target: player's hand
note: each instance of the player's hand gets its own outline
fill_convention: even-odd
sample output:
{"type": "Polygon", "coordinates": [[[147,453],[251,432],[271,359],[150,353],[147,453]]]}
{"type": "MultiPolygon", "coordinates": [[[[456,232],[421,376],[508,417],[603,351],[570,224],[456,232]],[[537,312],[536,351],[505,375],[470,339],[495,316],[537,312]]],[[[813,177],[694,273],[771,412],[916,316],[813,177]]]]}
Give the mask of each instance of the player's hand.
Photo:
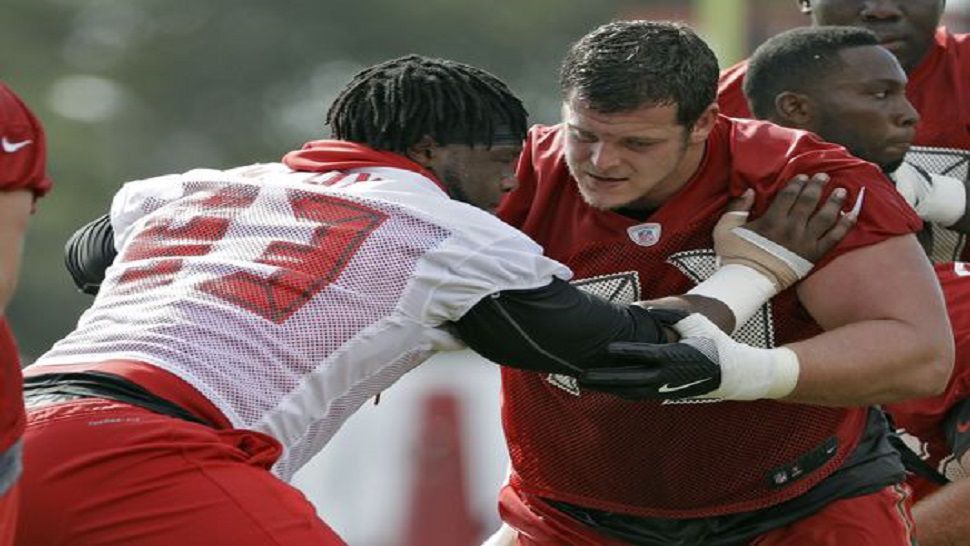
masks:
{"type": "Polygon", "coordinates": [[[712,358],[685,340],[670,344],[656,344],[629,342],[617,342],[609,344],[608,351],[611,361],[616,366],[588,369],[578,379],[578,384],[584,388],[612,394],[629,399],[672,399],[703,395],[718,388],[721,380],[721,371],[714,354],[712,358]]]}
{"type": "MultiPolygon", "coordinates": [[[[720,368],[715,347],[708,342],[709,350],[705,352],[698,349],[697,344],[683,340],[679,343],[659,344],[628,342],[610,343],[607,350],[611,366],[587,369],[578,379],[579,386],[631,399],[669,399],[695,396],[712,391],[720,385],[720,368]]],[[[672,329],[690,315],[682,310],[651,307],[648,311],[664,329],[672,329]]],[[[703,325],[712,324],[708,320],[703,325]]]]}
{"type": "Polygon", "coordinates": [[[777,399],[787,396],[796,386],[799,373],[798,355],[786,347],[767,349],[752,347],[735,341],[700,314],[694,313],[672,325],[682,337],[680,342],[671,344],[613,343],[608,348],[611,367],[588,369],[578,379],[579,385],[587,389],[612,393],[626,398],[643,399],[669,399],[701,396],[733,400],[777,399]]]}
{"type": "Polygon", "coordinates": [[[729,203],[728,209],[715,227],[714,234],[715,250],[722,264],[741,264],[756,270],[771,280],[778,291],[784,290],[808,274],[816,262],[837,244],[857,221],[862,193],[855,209],[847,215],[840,212],[847,193],[842,187],[834,189],[820,206],[822,190],[829,179],[825,173],[812,176],[797,175],[778,194],[763,215],[755,220],[747,222],[748,214],[754,199],[752,190],[729,203]]]}
{"type": "MultiPolygon", "coordinates": [[[[791,179],[775,197],[764,214],[755,220],[745,223],[742,227],[776,243],[810,262],[817,262],[830,250],[836,246],[855,224],[862,202],[864,191],[860,193],[859,199],[850,213],[842,214],[847,193],[844,188],[835,188],[822,203],[823,190],[830,177],[824,173],[818,173],[811,176],[800,174],[791,179]]],[[[751,205],[742,201],[733,205],[737,209],[748,211],[751,205]]]]}

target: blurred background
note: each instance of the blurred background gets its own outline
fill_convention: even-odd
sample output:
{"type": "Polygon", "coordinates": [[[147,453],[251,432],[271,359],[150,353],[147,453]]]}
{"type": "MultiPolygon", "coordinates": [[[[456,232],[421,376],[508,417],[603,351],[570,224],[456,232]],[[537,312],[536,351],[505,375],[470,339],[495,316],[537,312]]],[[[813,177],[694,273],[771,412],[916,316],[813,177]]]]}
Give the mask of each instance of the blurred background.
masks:
{"type": "MultiPolygon", "coordinates": [[[[56,186],[32,220],[19,290],[8,313],[27,363],[70,329],[90,299],[76,292],[62,265],[63,243],[76,228],[107,211],[112,194],[125,181],[198,167],[224,167],[276,160],[305,141],[327,136],[322,120],[328,104],[353,73],[370,64],[411,52],[450,58],[480,66],[503,78],[525,101],[535,123],[554,123],[558,118],[557,69],[567,45],[598,24],[620,18],[674,19],[689,22],[711,42],[724,68],[748,55],[762,40],[784,29],[809,23],[792,0],[520,0],[403,2],[399,0],[6,0],[0,26],[0,77],[31,105],[48,130],[50,171],[56,186]]],[[[465,354],[450,354],[424,365],[351,419],[324,452],[297,476],[297,483],[317,505],[322,516],[353,546],[473,545],[498,526],[494,497],[504,477],[506,455],[499,426],[498,375],[494,367],[465,354]]],[[[945,22],[953,31],[970,32],[970,0],[949,0],[945,22]]]]}

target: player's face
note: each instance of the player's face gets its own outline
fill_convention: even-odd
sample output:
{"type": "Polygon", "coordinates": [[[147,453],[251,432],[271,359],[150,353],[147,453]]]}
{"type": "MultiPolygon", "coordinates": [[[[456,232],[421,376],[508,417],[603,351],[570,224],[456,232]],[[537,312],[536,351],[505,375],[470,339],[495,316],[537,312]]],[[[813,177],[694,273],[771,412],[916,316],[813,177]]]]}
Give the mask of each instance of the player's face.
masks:
{"type": "Polygon", "coordinates": [[[882,47],[876,46],[851,47],[839,53],[844,67],[823,80],[813,100],[817,108],[813,126],[808,128],[827,140],[842,145],[856,156],[881,166],[885,170],[892,171],[898,166],[912,141],[919,116],[905,96],[906,76],[895,57],[882,47]]]}
{"type": "Polygon", "coordinates": [[[434,169],[453,198],[494,213],[503,195],[517,187],[517,180],[514,173],[518,158],[522,149],[521,145],[494,145],[489,148],[482,145],[471,147],[467,145],[452,144],[442,147],[444,151],[442,164],[434,169]]]}
{"type": "Polygon", "coordinates": [[[563,105],[563,120],[565,127],[565,156],[571,174],[576,179],[581,196],[592,207],[605,210],[627,207],[645,209],[656,208],[680,189],[695,172],[703,155],[704,143],[713,123],[717,107],[712,107],[692,129],[677,122],[677,105],[644,106],[634,110],[614,113],[603,113],[588,108],[585,103],[572,96],[563,105]]]}
{"type": "Polygon", "coordinates": [[[899,60],[905,70],[910,71],[918,65],[928,50],[934,38],[934,32],[940,21],[945,5],[945,0],[800,0],[803,10],[811,14],[814,25],[841,25],[863,27],[872,31],[879,37],[881,44],[892,52],[899,60]]]}

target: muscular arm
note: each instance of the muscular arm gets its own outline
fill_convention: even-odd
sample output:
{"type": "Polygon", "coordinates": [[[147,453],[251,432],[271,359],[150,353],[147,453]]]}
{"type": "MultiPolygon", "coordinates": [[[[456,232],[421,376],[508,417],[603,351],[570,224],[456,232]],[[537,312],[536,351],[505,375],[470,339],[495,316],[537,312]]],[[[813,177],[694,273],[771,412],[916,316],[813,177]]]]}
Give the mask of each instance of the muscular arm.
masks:
{"type": "Polygon", "coordinates": [[[889,239],[872,246],[858,249],[839,257],[799,285],[798,294],[804,306],[827,332],[787,346],[798,355],[801,369],[796,389],[784,399],[793,402],[827,405],[869,405],[937,394],[945,387],[953,364],[953,342],[942,296],[932,270],[914,236],[908,235],[889,239]]]}
{"type": "Polygon", "coordinates": [[[22,255],[23,243],[29,217],[31,213],[33,198],[32,192],[25,190],[0,192],[0,315],[4,311],[15,290],[22,255]]]}
{"type": "MultiPolygon", "coordinates": [[[[921,546],[970,546],[970,517],[967,517],[967,512],[970,507],[970,478],[963,478],[945,486],[933,494],[917,503],[913,508],[913,514],[916,524],[917,537],[921,546]]],[[[970,476],[970,450],[963,455],[960,461],[965,474],[970,476]]]]}

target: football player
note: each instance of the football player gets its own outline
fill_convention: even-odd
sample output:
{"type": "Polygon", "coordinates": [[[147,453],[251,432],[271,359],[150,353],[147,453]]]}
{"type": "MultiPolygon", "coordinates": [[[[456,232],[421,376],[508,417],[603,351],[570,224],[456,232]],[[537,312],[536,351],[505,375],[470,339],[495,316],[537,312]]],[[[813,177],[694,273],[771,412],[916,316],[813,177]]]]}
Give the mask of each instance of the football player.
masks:
{"type": "MultiPolygon", "coordinates": [[[[872,32],[855,27],[826,26],[795,29],[773,37],[761,45],[750,58],[744,89],[754,115],[785,126],[811,131],[831,142],[841,144],[858,157],[873,162],[895,177],[896,186],[921,217],[928,221],[964,216],[963,181],[937,175],[929,175],[915,167],[900,169],[917,128],[919,116],[906,98],[907,76],[897,60],[872,32]]],[[[926,458],[926,462],[913,458],[907,447],[902,449],[915,473],[907,480],[914,489],[916,527],[920,545],[951,545],[970,535],[970,520],[959,516],[970,506],[970,479],[949,485],[929,498],[924,498],[949,480],[967,475],[970,468],[970,400],[970,273],[963,262],[937,264],[935,268],[944,295],[953,332],[956,351],[954,372],[944,392],[937,396],[884,405],[915,450],[926,458]]]]}
{"type": "MultiPolygon", "coordinates": [[[[808,133],[763,122],[722,117],[715,102],[719,69],[712,50],[687,26],[664,22],[628,21],[602,25],[577,41],[566,55],[561,72],[562,124],[531,129],[518,169],[519,184],[498,209],[501,217],[542,243],[547,255],[568,264],[588,289],[624,302],[690,292],[716,268],[710,229],[730,198],[750,188],[755,192],[754,217],[773,199],[790,200],[784,185],[792,172],[824,172],[854,198],[865,191],[865,202],[855,228],[793,288],[782,292],[735,332],[740,339],[789,349],[798,357],[799,379],[784,389],[719,388],[687,401],[622,401],[582,387],[573,389],[552,377],[503,367],[503,418],[513,469],[500,501],[502,518],[517,531],[519,544],[845,545],[852,544],[910,545],[911,539],[901,461],[889,444],[890,429],[879,411],[870,405],[940,393],[950,374],[953,350],[946,314],[933,274],[914,235],[922,223],[878,168],[808,133]]],[[[628,354],[642,356],[644,348],[631,346],[628,354]]],[[[605,385],[615,378],[596,373],[605,385]]]]}
{"type": "Polygon", "coordinates": [[[22,382],[18,350],[5,315],[6,307],[14,292],[18,277],[23,245],[28,219],[34,209],[35,200],[50,191],[51,183],[46,173],[46,143],[43,129],[39,121],[24,103],[4,84],[0,83],[0,545],[6,546],[12,544],[17,512],[19,489],[18,482],[21,471],[21,436],[24,430],[25,416],[21,392],[22,382]]]}
{"type": "MultiPolygon", "coordinates": [[[[921,239],[933,242],[931,256],[936,263],[970,259],[970,251],[966,247],[966,234],[970,229],[966,216],[966,184],[970,182],[970,61],[970,35],[950,32],[939,24],[946,5],[945,0],[797,0],[801,11],[810,16],[813,26],[844,25],[865,28],[875,33],[880,44],[896,57],[908,77],[905,94],[920,116],[901,176],[913,179],[916,185],[926,187],[927,174],[949,176],[963,182],[963,186],[936,188],[937,210],[943,215],[931,218],[921,239]]],[[[722,114],[739,117],[752,117],[743,89],[748,63],[743,61],[721,73],[718,100],[722,114]]]]}

